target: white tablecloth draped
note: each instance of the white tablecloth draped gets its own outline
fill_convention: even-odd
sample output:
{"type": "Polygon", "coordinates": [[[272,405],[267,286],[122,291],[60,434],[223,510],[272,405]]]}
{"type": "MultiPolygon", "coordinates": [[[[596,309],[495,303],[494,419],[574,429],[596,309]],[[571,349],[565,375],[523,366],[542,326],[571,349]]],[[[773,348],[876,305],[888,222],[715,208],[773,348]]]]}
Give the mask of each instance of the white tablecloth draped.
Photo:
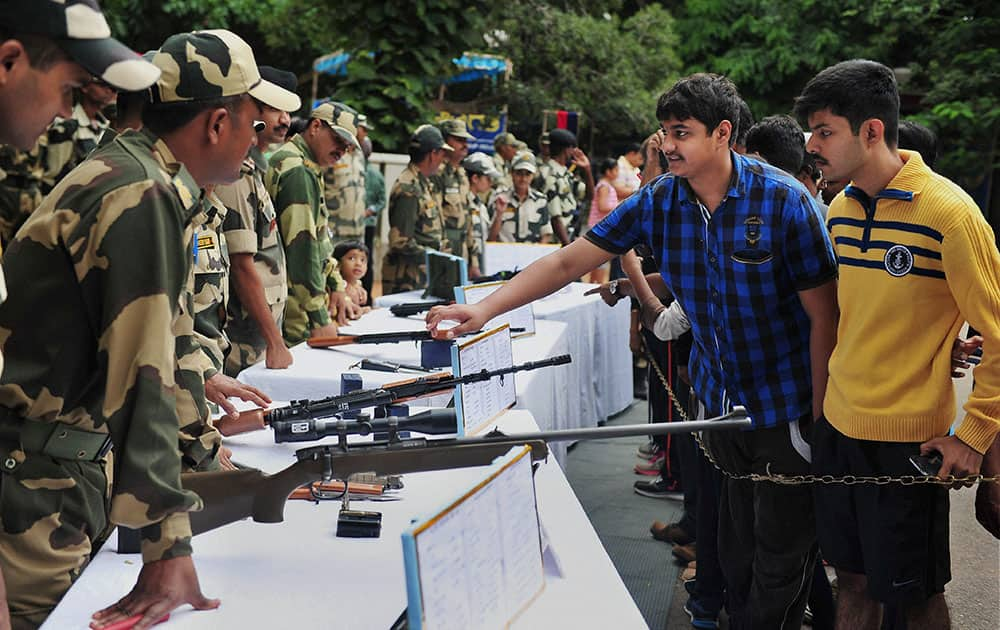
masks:
{"type": "MultiPolygon", "coordinates": [[[[608,307],[597,295],[585,296],[584,292],[598,285],[574,282],[557,293],[532,303],[536,320],[559,321],[567,324],[569,351],[575,361],[570,369],[575,373],[573,380],[581,385],[578,395],[563,402],[570,407],[570,413],[583,419],[581,426],[595,426],[628,407],[633,401],[632,357],[628,345],[630,307],[627,300],[620,301],[615,307],[608,307]]],[[[379,297],[376,301],[377,306],[388,307],[394,304],[421,301],[422,289],[379,297]]],[[[421,315],[413,318],[423,319],[421,315]]]]}
{"type": "MultiPolygon", "coordinates": [[[[386,629],[406,606],[405,578],[400,536],[412,519],[439,507],[445,497],[466,487],[473,469],[454,470],[405,475],[399,502],[352,502],[352,508],[383,512],[381,537],[376,539],[336,538],[335,533],[339,502],[288,501],[282,524],[235,523],[194,538],[195,565],[205,595],[223,599],[219,610],[196,612],[187,607],[174,612],[170,620],[157,629],[286,628],[386,629]]],[[[546,557],[546,587],[514,625],[515,629],[560,627],[629,629],[647,627],[556,462],[549,460],[538,468],[535,478],[539,519],[554,552],[546,557]]],[[[114,538],[99,552],[42,628],[49,630],[84,630],[93,612],[113,603],[132,588],[141,567],[140,555],[117,555],[114,538]]],[[[292,463],[295,445],[274,445],[269,432],[258,432],[229,440],[237,460],[273,473],[292,463]]],[[[513,411],[504,415],[500,427],[509,432],[538,430],[529,412],[513,411]]]]}

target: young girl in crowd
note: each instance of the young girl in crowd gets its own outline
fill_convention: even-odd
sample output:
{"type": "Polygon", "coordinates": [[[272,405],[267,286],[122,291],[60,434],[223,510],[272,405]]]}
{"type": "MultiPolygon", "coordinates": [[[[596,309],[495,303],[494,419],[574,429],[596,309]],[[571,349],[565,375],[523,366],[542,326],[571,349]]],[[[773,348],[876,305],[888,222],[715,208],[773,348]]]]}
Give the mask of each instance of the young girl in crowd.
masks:
{"type": "Polygon", "coordinates": [[[368,302],[369,298],[368,293],[363,287],[361,281],[367,272],[368,266],[368,248],[362,243],[358,241],[345,241],[337,245],[334,250],[334,257],[338,262],[340,272],[346,283],[346,293],[353,303],[361,307],[361,314],[367,313],[372,310],[368,302]]]}
{"type": "MultiPolygon", "coordinates": [[[[612,211],[618,204],[619,200],[613,184],[618,176],[618,166],[616,160],[609,158],[604,158],[598,164],[598,172],[600,179],[596,185],[587,226],[592,227],[598,223],[612,211]]],[[[589,282],[601,284],[609,280],[609,264],[605,264],[589,273],[589,282]]]]}

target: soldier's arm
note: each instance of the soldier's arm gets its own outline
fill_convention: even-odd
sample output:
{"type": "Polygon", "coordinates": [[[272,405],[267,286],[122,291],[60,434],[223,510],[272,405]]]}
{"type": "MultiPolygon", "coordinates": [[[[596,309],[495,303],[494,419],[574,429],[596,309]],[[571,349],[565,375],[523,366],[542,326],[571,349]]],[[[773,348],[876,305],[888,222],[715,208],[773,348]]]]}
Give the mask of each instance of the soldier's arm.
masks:
{"type": "Polygon", "coordinates": [[[390,251],[407,255],[418,255],[423,253],[425,248],[417,243],[414,236],[417,220],[420,210],[419,198],[413,193],[404,192],[396,195],[390,199],[389,216],[390,226],[389,241],[390,251]]]}
{"type": "Polygon", "coordinates": [[[256,192],[250,174],[231,185],[216,188],[215,192],[228,209],[222,227],[228,245],[230,261],[230,282],[244,308],[257,325],[267,345],[268,354],[281,354],[284,366],[290,365],[291,361],[280,330],[275,322],[266,298],[262,281],[254,264],[254,256],[259,249],[255,224],[257,213],[256,204],[251,202],[256,192]]]}
{"type": "Polygon", "coordinates": [[[153,185],[144,193],[141,208],[128,208],[119,214],[112,212],[101,242],[93,249],[102,253],[101,269],[95,261],[89,269],[76,265],[82,281],[91,274],[100,274],[104,306],[99,334],[101,357],[108,367],[103,410],[115,448],[115,465],[110,514],[111,522],[141,529],[143,561],[147,562],[191,555],[189,511],[202,503],[196,494],[182,490],[180,483],[181,462],[177,450],[178,417],[175,407],[175,350],[172,323],[183,286],[190,250],[184,248],[184,230],[173,192],[160,185],[153,185]]]}
{"type": "Polygon", "coordinates": [[[479,263],[480,245],[474,229],[473,219],[476,215],[472,214],[471,208],[466,207],[466,230],[467,228],[466,240],[468,252],[469,268],[469,273],[475,277],[480,275],[479,263]]]}
{"type": "Polygon", "coordinates": [[[43,194],[48,194],[63,177],[69,172],[74,150],[73,135],[78,125],[75,120],[67,119],[53,124],[43,136],[44,142],[40,142],[40,161],[42,168],[42,182],[41,189],[43,194]]]}
{"type": "Polygon", "coordinates": [[[286,255],[286,262],[290,293],[302,306],[307,315],[310,329],[326,326],[330,321],[327,305],[327,287],[329,264],[322,253],[316,231],[321,227],[317,223],[319,204],[325,203],[316,181],[305,166],[291,169],[283,174],[273,196],[286,255]]]}

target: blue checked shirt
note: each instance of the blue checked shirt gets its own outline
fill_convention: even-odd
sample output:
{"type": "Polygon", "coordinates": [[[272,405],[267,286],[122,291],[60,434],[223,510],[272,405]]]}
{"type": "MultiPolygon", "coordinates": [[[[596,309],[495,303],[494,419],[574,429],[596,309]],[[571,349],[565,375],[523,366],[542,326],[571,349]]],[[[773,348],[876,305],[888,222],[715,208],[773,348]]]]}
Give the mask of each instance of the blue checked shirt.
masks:
{"type": "Polygon", "coordinates": [[[837,278],[834,252],[817,204],[797,181],[776,168],[733,153],[734,174],[726,197],[713,215],[706,210],[683,179],[666,173],[627,199],[584,237],[606,251],[622,254],[642,242],[650,247],[662,277],[690,319],[694,340],[688,367],[696,393],[709,408],[727,409],[742,403],[752,416],[754,428],[771,427],[812,413],[811,366],[809,352],[810,322],[797,294],[837,278]]]}

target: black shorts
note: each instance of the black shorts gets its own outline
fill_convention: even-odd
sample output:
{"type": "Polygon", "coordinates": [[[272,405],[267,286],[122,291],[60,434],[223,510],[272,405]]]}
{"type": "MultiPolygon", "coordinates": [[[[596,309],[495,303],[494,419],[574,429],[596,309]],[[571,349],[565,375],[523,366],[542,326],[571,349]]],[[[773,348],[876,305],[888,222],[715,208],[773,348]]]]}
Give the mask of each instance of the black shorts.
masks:
{"type": "MultiPolygon", "coordinates": [[[[861,484],[848,486],[817,483],[814,487],[818,536],[823,557],[837,569],[867,576],[869,595],[879,602],[907,604],[920,602],[943,590],[950,578],[949,521],[949,497],[947,487],[934,484],[903,485],[896,483],[885,485],[861,484]]],[[[909,461],[909,456],[919,454],[919,443],[879,442],[854,439],[841,434],[822,417],[812,429],[812,467],[815,474],[844,475],[920,475],[909,461]]]]}

